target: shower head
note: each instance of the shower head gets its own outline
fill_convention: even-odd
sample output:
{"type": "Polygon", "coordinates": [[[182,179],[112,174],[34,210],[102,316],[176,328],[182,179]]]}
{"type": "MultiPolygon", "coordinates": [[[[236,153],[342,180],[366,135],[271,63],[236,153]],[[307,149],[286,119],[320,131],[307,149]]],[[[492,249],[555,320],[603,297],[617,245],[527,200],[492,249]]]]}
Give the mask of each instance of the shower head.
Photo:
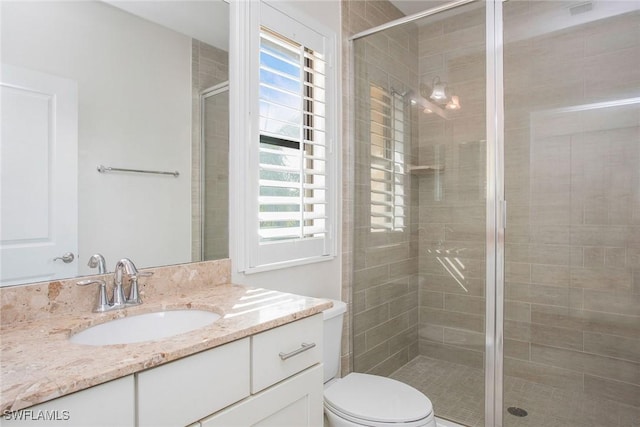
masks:
{"type": "Polygon", "coordinates": [[[396,94],[403,98],[408,95],[410,95],[412,94],[412,90],[410,89],[408,89],[402,92],[400,92],[391,87],[391,94],[394,95],[396,94]]]}

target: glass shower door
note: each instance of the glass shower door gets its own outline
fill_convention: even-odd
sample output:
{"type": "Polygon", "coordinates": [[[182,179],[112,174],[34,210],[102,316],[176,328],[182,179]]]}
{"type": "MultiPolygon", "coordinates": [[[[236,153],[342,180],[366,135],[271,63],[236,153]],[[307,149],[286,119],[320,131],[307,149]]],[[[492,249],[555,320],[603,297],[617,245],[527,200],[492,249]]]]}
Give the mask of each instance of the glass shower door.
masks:
{"type": "Polygon", "coordinates": [[[640,71],[640,16],[636,2],[555,2],[533,1],[525,8],[518,2],[504,2],[505,180],[506,199],[508,203],[505,256],[504,426],[640,426],[640,269],[640,71]]]}
{"type": "Polygon", "coordinates": [[[389,376],[414,386],[431,398],[437,416],[472,426],[484,425],[485,358],[486,182],[487,171],[485,2],[475,2],[359,38],[354,41],[355,143],[355,212],[353,308],[353,365],[355,371],[389,376]]]}

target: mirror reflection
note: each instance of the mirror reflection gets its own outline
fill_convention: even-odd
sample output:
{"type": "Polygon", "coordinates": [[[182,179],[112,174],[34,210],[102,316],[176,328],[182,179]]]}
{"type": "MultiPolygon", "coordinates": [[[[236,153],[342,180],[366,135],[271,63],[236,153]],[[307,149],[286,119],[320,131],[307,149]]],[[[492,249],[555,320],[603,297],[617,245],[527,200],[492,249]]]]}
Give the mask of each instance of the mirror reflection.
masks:
{"type": "Polygon", "coordinates": [[[228,257],[228,4],[221,0],[192,1],[96,1],[42,2],[0,1],[1,70],[0,207],[0,282],[2,286],[98,273],[86,264],[94,254],[103,254],[109,272],[120,258],[130,258],[141,268],[228,257]]]}

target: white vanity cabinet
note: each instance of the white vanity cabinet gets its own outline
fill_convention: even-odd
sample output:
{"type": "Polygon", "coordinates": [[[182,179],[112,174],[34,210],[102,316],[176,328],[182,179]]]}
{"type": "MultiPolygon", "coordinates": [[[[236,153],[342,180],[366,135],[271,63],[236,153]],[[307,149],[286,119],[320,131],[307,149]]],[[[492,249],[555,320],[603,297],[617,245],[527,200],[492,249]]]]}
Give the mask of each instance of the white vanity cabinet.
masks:
{"type": "Polygon", "coordinates": [[[179,427],[189,425],[200,427],[262,426],[287,427],[321,426],[323,422],[323,374],[322,363],[323,325],[321,313],[267,331],[207,350],[143,371],[26,409],[18,412],[45,410],[52,414],[64,415],[63,411],[69,411],[68,419],[52,422],[35,420],[31,423],[10,419],[0,419],[0,426],[27,426],[58,425],[66,427],[115,426],[159,427],[164,426],[179,427]]]}
{"type": "Polygon", "coordinates": [[[122,427],[135,426],[135,393],[134,376],[130,375],[74,393],[12,413],[0,419],[0,426],[5,427],[32,427],[41,426],[86,427],[110,427],[117,426],[122,427]]]}
{"type": "Polygon", "coordinates": [[[322,357],[323,329],[322,315],[318,314],[256,335],[252,337],[251,350],[252,396],[220,412],[202,420],[201,427],[238,427],[257,426],[290,427],[323,426],[323,372],[322,357]]]}

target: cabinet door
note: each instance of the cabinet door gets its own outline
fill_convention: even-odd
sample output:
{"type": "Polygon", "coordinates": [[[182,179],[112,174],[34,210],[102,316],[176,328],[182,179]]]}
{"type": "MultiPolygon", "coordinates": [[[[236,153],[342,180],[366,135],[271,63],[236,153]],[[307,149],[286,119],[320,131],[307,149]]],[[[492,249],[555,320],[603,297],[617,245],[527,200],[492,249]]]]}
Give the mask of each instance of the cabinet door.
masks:
{"type": "Polygon", "coordinates": [[[111,427],[115,426],[124,427],[135,425],[135,396],[134,377],[131,375],[87,389],[12,413],[0,419],[2,427],[58,426],[71,427],[111,427]]]}
{"type": "Polygon", "coordinates": [[[234,403],[248,396],[250,383],[249,374],[250,359],[249,338],[240,340],[193,355],[137,374],[138,398],[138,423],[140,427],[185,426],[234,403]]]}
{"type": "Polygon", "coordinates": [[[201,421],[201,427],[245,427],[249,426],[272,427],[298,427],[323,426],[323,366],[319,364],[223,411],[201,421]]]}

